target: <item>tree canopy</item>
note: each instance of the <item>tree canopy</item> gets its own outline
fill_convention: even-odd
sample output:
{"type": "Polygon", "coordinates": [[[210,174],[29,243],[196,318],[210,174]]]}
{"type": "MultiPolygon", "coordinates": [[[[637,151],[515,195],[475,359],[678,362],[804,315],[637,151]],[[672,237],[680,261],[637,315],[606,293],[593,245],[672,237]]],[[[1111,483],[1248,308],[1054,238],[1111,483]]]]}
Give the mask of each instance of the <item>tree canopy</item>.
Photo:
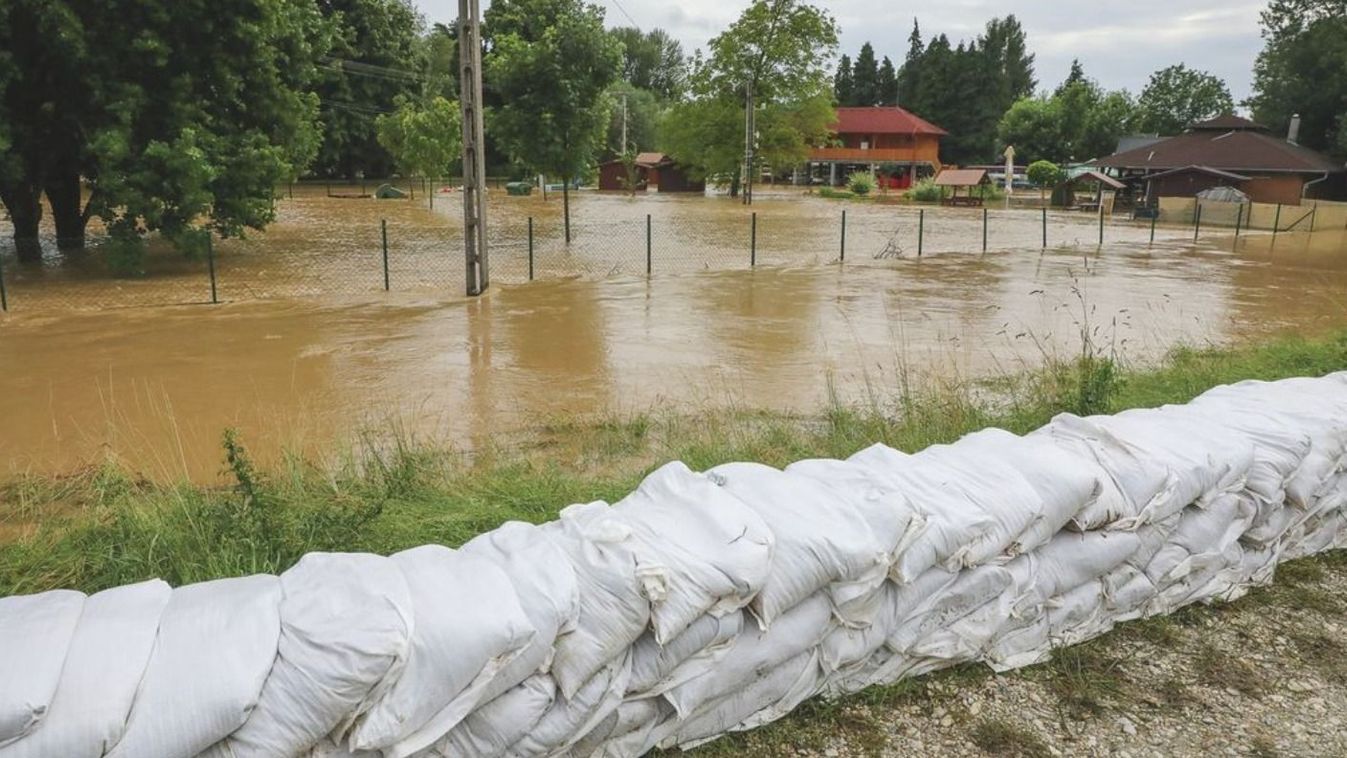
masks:
{"type": "Polygon", "coordinates": [[[830,13],[797,0],[755,0],[736,22],[709,43],[710,57],[694,59],[691,81],[691,98],[674,106],[664,120],[661,136],[665,151],[690,168],[693,176],[730,179],[732,193],[737,193],[744,142],[745,96],[751,88],[756,105],[757,147],[754,154],[759,165],[784,166],[804,162],[810,145],[823,144],[834,119],[832,81],[828,68],[837,48],[837,26],[830,13]]]}
{"type": "Polygon", "coordinates": [[[462,122],[459,104],[436,95],[423,106],[408,98],[401,99],[394,113],[381,115],[376,122],[377,136],[381,145],[392,157],[396,168],[406,175],[435,177],[445,175],[453,164],[461,159],[462,135],[462,122]]]}
{"type": "MultiPolygon", "coordinates": [[[[490,113],[489,130],[514,163],[532,171],[562,177],[568,183],[590,166],[604,139],[612,112],[607,92],[617,78],[622,60],[622,44],[604,29],[602,8],[577,0],[497,0],[486,12],[484,34],[489,51],[484,63],[485,73],[501,104],[490,113]]],[[[569,196],[566,192],[565,218],[569,237],[569,196]]]]}
{"type": "Polygon", "coordinates": [[[981,35],[973,40],[954,44],[943,33],[924,42],[918,23],[914,21],[906,60],[897,75],[897,103],[951,133],[942,142],[942,158],[955,164],[992,160],[997,155],[997,124],[1015,101],[1031,95],[1035,85],[1033,55],[1028,53],[1025,33],[1014,15],[990,20],[981,35]]]}
{"type": "Polygon", "coordinates": [[[187,4],[154,11],[137,1],[0,0],[0,74],[4,140],[11,145],[0,160],[0,197],[11,216],[17,248],[26,258],[40,254],[36,241],[43,191],[49,197],[62,246],[81,246],[88,218],[101,216],[114,236],[130,245],[145,231],[158,231],[186,245],[208,227],[226,236],[266,225],[274,218],[273,188],[311,161],[318,146],[318,97],[311,91],[330,42],[329,27],[310,0],[221,0],[211,5],[187,4]],[[81,194],[81,178],[92,192],[86,203],[81,194]]]}
{"type": "Polygon", "coordinates": [[[1008,109],[997,125],[997,139],[1001,145],[1014,145],[1019,157],[1029,161],[1047,160],[1057,163],[1079,162],[1112,154],[1120,138],[1132,130],[1135,116],[1135,103],[1126,91],[1107,92],[1086,75],[1079,62],[1074,62],[1068,78],[1049,95],[1021,99],[1008,109]]]}
{"type": "Polygon", "coordinates": [[[1223,80],[1207,72],[1190,69],[1181,63],[1154,72],[1138,98],[1135,127],[1140,131],[1163,135],[1178,134],[1194,123],[1234,112],[1234,103],[1230,91],[1223,80]]]}
{"type": "Polygon", "coordinates": [[[323,62],[322,77],[315,88],[322,104],[322,142],[312,169],[316,175],[333,177],[386,176],[391,170],[392,159],[377,140],[375,121],[378,115],[394,109],[399,98],[422,94],[428,47],[422,40],[423,23],[409,0],[317,0],[316,4],[334,31],[330,57],[323,62]]]}
{"type": "Polygon", "coordinates": [[[623,46],[621,78],[634,87],[651,93],[660,99],[667,101],[680,97],[685,91],[687,84],[687,63],[681,44],[662,29],[656,29],[646,32],[630,27],[622,27],[612,30],[612,34],[623,46]]]}
{"type": "Polygon", "coordinates": [[[1347,159],[1347,66],[1347,4],[1340,0],[1272,0],[1261,17],[1265,46],[1254,66],[1253,94],[1248,103],[1257,121],[1284,134],[1294,113],[1303,117],[1299,140],[1305,146],[1347,159]]]}

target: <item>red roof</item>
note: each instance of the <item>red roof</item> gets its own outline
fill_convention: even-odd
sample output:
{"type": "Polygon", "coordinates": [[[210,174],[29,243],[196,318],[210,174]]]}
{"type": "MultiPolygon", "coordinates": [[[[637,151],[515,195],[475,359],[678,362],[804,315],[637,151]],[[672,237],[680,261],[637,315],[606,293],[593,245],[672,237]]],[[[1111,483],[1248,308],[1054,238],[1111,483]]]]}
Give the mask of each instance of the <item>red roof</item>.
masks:
{"type": "Polygon", "coordinates": [[[885,134],[928,134],[940,136],[947,135],[946,131],[930,123],[902,108],[894,106],[882,107],[840,107],[836,109],[837,121],[832,130],[835,134],[846,134],[850,133],[870,135],[885,134]]]}
{"type": "Polygon", "coordinates": [[[1343,171],[1343,165],[1311,150],[1255,129],[1245,127],[1227,130],[1196,125],[1192,131],[1145,146],[1113,155],[1094,162],[1095,166],[1122,169],[1146,169],[1158,171],[1198,166],[1234,172],[1273,172],[1314,173],[1343,171]]]}

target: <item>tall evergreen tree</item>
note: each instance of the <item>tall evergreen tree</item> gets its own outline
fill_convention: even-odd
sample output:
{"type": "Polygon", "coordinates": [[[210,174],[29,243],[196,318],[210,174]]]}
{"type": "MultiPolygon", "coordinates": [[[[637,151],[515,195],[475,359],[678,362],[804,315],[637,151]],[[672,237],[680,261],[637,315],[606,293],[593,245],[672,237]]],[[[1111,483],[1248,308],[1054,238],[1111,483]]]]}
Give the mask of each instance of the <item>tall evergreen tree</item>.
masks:
{"type": "Polygon", "coordinates": [[[834,94],[838,106],[848,106],[853,105],[854,91],[854,81],[850,56],[843,54],[840,59],[837,71],[834,76],[834,94]]]}
{"type": "Polygon", "coordinates": [[[909,38],[909,47],[904,64],[898,75],[898,105],[910,109],[916,102],[920,85],[921,71],[921,64],[925,51],[918,21],[914,18],[913,28],[909,38]]]}
{"type": "Polygon", "coordinates": [[[898,87],[895,66],[887,55],[882,60],[879,70],[877,89],[877,104],[883,106],[892,106],[896,104],[898,87]]]}
{"type": "Polygon", "coordinates": [[[1091,81],[1086,77],[1079,59],[1073,59],[1069,73],[1067,77],[1054,92],[1054,96],[1061,96],[1071,87],[1075,85],[1087,84],[1091,81]]]}
{"type": "Polygon", "coordinates": [[[872,45],[867,41],[862,47],[855,61],[853,68],[854,91],[853,96],[855,106],[874,106],[878,99],[879,72],[878,65],[872,45]]]}

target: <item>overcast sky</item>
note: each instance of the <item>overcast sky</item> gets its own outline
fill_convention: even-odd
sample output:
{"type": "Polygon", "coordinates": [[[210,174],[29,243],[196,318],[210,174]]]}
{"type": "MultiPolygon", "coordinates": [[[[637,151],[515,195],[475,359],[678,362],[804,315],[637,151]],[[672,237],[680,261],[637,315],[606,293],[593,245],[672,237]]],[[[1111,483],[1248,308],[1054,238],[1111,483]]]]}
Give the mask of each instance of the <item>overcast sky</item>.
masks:
{"type": "MultiPolygon", "coordinates": [[[[1132,0],[1123,3],[1067,2],[1060,0],[947,0],[937,3],[917,3],[888,0],[814,0],[832,12],[841,26],[842,52],[854,55],[863,43],[870,40],[879,56],[887,55],[900,65],[914,16],[919,20],[925,38],[944,32],[954,41],[975,37],[989,18],[1014,12],[1028,32],[1030,49],[1035,53],[1040,88],[1052,88],[1067,75],[1072,58],[1080,58],[1087,73],[1109,89],[1125,88],[1138,93],[1153,71],[1178,62],[1225,78],[1237,102],[1249,94],[1253,61],[1261,46],[1258,17],[1265,3],[1246,0],[1132,0]]],[[[608,26],[635,25],[645,29],[662,27],[680,40],[689,54],[729,25],[748,4],[748,0],[594,0],[605,9],[608,26]]],[[[430,22],[452,22],[456,17],[457,0],[414,0],[430,22]]]]}

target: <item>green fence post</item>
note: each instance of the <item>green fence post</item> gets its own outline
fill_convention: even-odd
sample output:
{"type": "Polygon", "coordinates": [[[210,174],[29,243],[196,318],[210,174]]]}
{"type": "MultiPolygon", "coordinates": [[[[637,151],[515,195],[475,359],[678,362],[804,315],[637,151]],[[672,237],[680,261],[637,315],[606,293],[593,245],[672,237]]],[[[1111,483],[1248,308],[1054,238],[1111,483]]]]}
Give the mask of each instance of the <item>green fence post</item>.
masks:
{"type": "Polygon", "coordinates": [[[1102,247],[1104,240],[1104,229],[1105,223],[1104,206],[1101,197],[1099,212],[1099,226],[1098,245],[1102,247]]]}
{"type": "Polygon", "coordinates": [[[528,277],[529,281],[533,281],[534,277],[534,243],[533,218],[531,215],[528,219],[528,277]]]}
{"type": "Polygon", "coordinates": [[[651,214],[647,214],[646,221],[646,270],[648,278],[652,272],[652,225],[651,214]]]}
{"type": "Polygon", "coordinates": [[[1278,203],[1274,219],[1272,239],[1275,242],[1280,226],[1280,219],[1282,212],[1282,204],[1278,203]]]}
{"type": "Polygon", "coordinates": [[[390,290],[389,257],[387,227],[386,219],[381,219],[382,260],[383,266],[384,283],[386,292],[390,290]]]}
{"type": "Polygon", "coordinates": [[[1199,200],[1196,204],[1195,217],[1194,221],[1195,225],[1194,238],[1194,242],[1197,242],[1200,234],[1202,210],[1202,206],[1199,200]]]}
{"type": "Polygon", "coordinates": [[[1041,210],[1042,240],[1042,247],[1044,250],[1048,246],[1047,225],[1047,209],[1046,207],[1041,210]]]}
{"type": "Polygon", "coordinates": [[[1150,222],[1150,233],[1149,244],[1153,245],[1155,237],[1155,232],[1159,214],[1159,207],[1154,208],[1154,212],[1151,216],[1150,222]]]}
{"type": "Polygon", "coordinates": [[[919,210],[918,246],[918,257],[922,257],[924,245],[924,208],[919,210]]]}
{"type": "Polygon", "coordinates": [[[1315,224],[1317,217],[1317,200],[1310,215],[1309,232],[1311,234],[1314,232],[1315,224]]]}
{"type": "Polygon", "coordinates": [[[1235,230],[1235,238],[1239,239],[1244,213],[1244,204],[1240,203],[1237,210],[1237,216],[1235,230]]]}
{"type": "Polygon", "coordinates": [[[843,262],[845,259],[846,243],[847,211],[843,209],[841,220],[841,229],[840,252],[839,260],[843,262]]]}
{"type": "Polygon", "coordinates": [[[756,265],[756,230],[757,226],[756,219],[756,212],[752,212],[751,217],[750,261],[751,268],[756,265]]]}
{"type": "Polygon", "coordinates": [[[982,251],[985,255],[988,249],[988,209],[984,207],[982,210],[982,251]]]}
{"type": "Polygon", "coordinates": [[[210,280],[211,298],[212,304],[218,304],[215,264],[215,260],[213,248],[213,236],[207,236],[207,248],[208,268],[210,280]]]}
{"type": "Polygon", "coordinates": [[[7,295],[3,275],[3,261],[0,259],[0,311],[7,311],[7,295]]]}

